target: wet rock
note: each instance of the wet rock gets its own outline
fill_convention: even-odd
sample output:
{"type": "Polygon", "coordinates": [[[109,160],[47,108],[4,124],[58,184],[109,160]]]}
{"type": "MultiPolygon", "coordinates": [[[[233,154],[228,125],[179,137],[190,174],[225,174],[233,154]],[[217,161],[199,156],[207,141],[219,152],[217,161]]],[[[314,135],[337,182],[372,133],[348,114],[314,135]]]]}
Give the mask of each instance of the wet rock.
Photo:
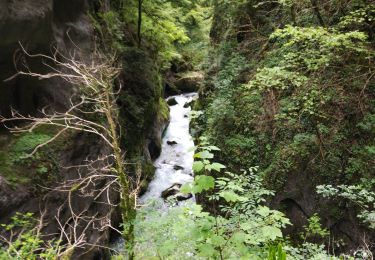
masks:
{"type": "Polygon", "coordinates": [[[191,193],[187,194],[184,194],[180,192],[181,184],[175,183],[169,188],[162,192],[162,198],[166,200],[166,199],[170,198],[175,199],[178,201],[184,201],[189,199],[192,198],[192,194],[191,193]]]}
{"type": "Polygon", "coordinates": [[[179,201],[184,201],[189,199],[192,198],[192,194],[191,193],[187,194],[179,193],[175,195],[175,196],[178,202],[179,201]]]}
{"type": "Polygon", "coordinates": [[[191,107],[193,102],[194,101],[189,101],[191,102],[186,102],[183,107],[186,108],[191,107]]]}
{"type": "Polygon", "coordinates": [[[172,96],[181,94],[181,91],[177,89],[177,88],[174,84],[173,82],[168,82],[168,80],[165,84],[165,92],[166,96],[172,96]]]}
{"type": "Polygon", "coordinates": [[[178,89],[184,93],[192,92],[196,92],[199,88],[200,84],[203,80],[204,78],[203,73],[199,72],[189,72],[176,76],[178,78],[175,83],[175,85],[178,89]]]}
{"type": "Polygon", "coordinates": [[[173,169],[177,171],[178,170],[183,170],[184,168],[184,167],[177,165],[176,165],[172,168],[175,168],[173,169]]]}
{"type": "Polygon", "coordinates": [[[131,47],[126,50],[121,56],[123,69],[118,79],[126,84],[126,88],[123,88],[119,97],[119,104],[123,125],[126,125],[126,130],[124,133],[124,147],[127,147],[127,154],[129,157],[141,155],[140,153],[142,148],[146,161],[151,161],[156,159],[160,155],[162,142],[161,137],[165,128],[169,121],[168,105],[159,102],[161,92],[155,90],[161,87],[156,83],[159,76],[154,62],[145,51],[131,47]]]}
{"type": "Polygon", "coordinates": [[[177,105],[178,103],[175,98],[170,98],[172,99],[168,99],[167,102],[168,105],[171,106],[177,105]]]}
{"type": "Polygon", "coordinates": [[[184,115],[184,118],[188,118],[188,115],[184,115]]]}
{"type": "Polygon", "coordinates": [[[191,62],[184,60],[186,59],[180,58],[176,58],[171,61],[171,66],[170,70],[174,73],[179,73],[193,70],[194,68],[191,62]]]}
{"type": "Polygon", "coordinates": [[[11,211],[25,201],[25,199],[30,198],[29,190],[25,187],[21,185],[12,186],[8,183],[4,177],[0,176],[0,210],[1,208],[0,215],[0,219],[9,212],[11,211]]]}
{"type": "Polygon", "coordinates": [[[164,199],[166,199],[172,196],[179,194],[181,186],[181,184],[176,183],[174,184],[170,187],[162,192],[161,197],[164,199]]]}
{"type": "Polygon", "coordinates": [[[177,142],[175,141],[167,141],[167,144],[172,146],[177,144],[177,142]]]}
{"type": "MultiPolygon", "coordinates": [[[[0,87],[0,110],[3,116],[11,116],[10,107],[14,107],[20,114],[35,115],[42,108],[46,106],[61,110],[69,106],[69,98],[73,90],[68,87],[65,80],[57,78],[45,80],[33,79],[29,77],[18,77],[6,82],[2,81],[17,73],[14,69],[13,56],[20,47],[21,42],[30,54],[46,54],[50,55],[52,50],[59,50],[60,54],[68,56],[69,51],[74,49],[77,58],[90,52],[91,41],[93,32],[89,17],[85,15],[88,11],[86,0],[71,0],[63,1],[41,0],[24,0],[22,1],[0,1],[0,35],[6,35],[6,39],[0,41],[0,62],[1,66],[0,75],[1,82],[0,87]]],[[[45,72],[46,66],[38,59],[26,60],[31,71],[38,72],[45,72]]]]}

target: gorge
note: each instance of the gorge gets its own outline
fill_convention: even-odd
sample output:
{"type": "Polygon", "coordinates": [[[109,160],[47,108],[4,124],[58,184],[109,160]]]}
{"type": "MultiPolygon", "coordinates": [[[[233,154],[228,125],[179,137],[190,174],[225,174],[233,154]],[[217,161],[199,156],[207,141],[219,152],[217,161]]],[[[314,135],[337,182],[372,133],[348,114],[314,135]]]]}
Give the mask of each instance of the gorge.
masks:
{"type": "Polygon", "coordinates": [[[375,4],[373,0],[281,0],[269,1],[247,0],[158,0],[151,1],[113,0],[0,0],[0,259],[274,259],[372,259],[375,252],[375,159],[375,65],[375,4]]]}

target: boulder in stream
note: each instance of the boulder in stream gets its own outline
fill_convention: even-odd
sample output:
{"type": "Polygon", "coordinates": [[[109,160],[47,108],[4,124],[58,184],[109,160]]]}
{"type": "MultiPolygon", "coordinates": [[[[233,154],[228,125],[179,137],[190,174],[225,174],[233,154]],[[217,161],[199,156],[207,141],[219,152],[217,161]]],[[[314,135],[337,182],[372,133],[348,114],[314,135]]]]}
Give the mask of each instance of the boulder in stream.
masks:
{"type": "Polygon", "coordinates": [[[186,108],[191,107],[192,106],[194,101],[188,101],[190,102],[186,102],[183,107],[186,108]]]}
{"type": "Polygon", "coordinates": [[[192,198],[192,194],[190,193],[186,194],[180,193],[176,194],[175,196],[177,200],[178,201],[182,201],[187,200],[191,198],[192,198]]]}
{"type": "Polygon", "coordinates": [[[178,104],[178,103],[175,98],[171,98],[167,100],[167,104],[170,106],[173,106],[178,104]]]}
{"type": "Polygon", "coordinates": [[[164,199],[166,199],[172,196],[176,195],[180,192],[181,184],[176,183],[174,184],[170,187],[162,192],[161,197],[164,199]]]}
{"type": "Polygon", "coordinates": [[[169,198],[174,198],[178,201],[184,201],[189,199],[192,198],[192,194],[191,193],[187,194],[182,193],[181,194],[180,189],[182,185],[178,183],[175,183],[170,187],[164,191],[163,190],[161,197],[165,200],[169,198]]]}
{"type": "Polygon", "coordinates": [[[184,170],[184,167],[178,165],[174,165],[173,169],[174,167],[174,170],[178,171],[179,170],[184,170]]]}
{"type": "Polygon", "coordinates": [[[173,146],[171,145],[175,145],[178,143],[175,141],[167,141],[167,144],[173,146]]]}

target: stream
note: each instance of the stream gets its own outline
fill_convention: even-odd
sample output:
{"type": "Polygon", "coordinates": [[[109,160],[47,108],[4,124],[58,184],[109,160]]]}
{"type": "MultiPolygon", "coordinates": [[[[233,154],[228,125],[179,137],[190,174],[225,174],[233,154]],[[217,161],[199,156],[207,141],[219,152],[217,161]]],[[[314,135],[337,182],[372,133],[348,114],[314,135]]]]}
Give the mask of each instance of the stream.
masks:
{"type": "Polygon", "coordinates": [[[170,122],[164,134],[162,142],[162,151],[160,157],[154,161],[154,165],[156,168],[154,179],[150,183],[147,191],[139,200],[139,204],[145,204],[152,200],[158,200],[163,201],[166,195],[175,196],[179,200],[183,200],[187,199],[186,195],[178,194],[178,190],[180,186],[188,182],[192,182],[193,178],[192,163],[193,165],[193,151],[194,143],[191,135],[189,129],[190,120],[189,115],[191,108],[188,104],[198,97],[196,93],[188,93],[169,97],[166,101],[176,101],[175,104],[170,106],[170,122]]]}
{"type": "MultiPolygon", "coordinates": [[[[197,92],[168,97],[167,101],[171,101],[175,100],[174,104],[170,106],[170,122],[164,133],[162,141],[162,150],[159,158],[154,161],[154,165],[156,169],[154,178],[150,183],[146,192],[138,200],[138,205],[144,205],[153,204],[154,209],[163,211],[172,205],[170,203],[166,203],[165,198],[169,198],[173,197],[177,199],[178,203],[188,200],[194,200],[194,197],[179,193],[179,188],[184,184],[193,181],[193,172],[192,168],[194,151],[193,152],[194,144],[193,139],[189,132],[190,119],[189,115],[192,107],[186,105],[198,97],[197,92]],[[168,196],[162,196],[168,191],[168,196]]],[[[118,252],[124,251],[124,240],[120,237],[111,247],[118,252]]]]}

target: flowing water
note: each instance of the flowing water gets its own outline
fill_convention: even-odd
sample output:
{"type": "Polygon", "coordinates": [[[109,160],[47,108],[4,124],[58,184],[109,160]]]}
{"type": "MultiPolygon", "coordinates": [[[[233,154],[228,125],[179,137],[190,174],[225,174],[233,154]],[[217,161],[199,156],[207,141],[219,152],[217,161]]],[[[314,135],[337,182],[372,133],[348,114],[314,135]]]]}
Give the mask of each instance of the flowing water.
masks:
{"type": "Polygon", "coordinates": [[[189,114],[192,108],[186,104],[197,98],[197,93],[191,93],[170,97],[167,99],[175,99],[177,104],[170,106],[170,123],[165,132],[162,143],[162,151],[160,156],[154,163],[156,170],[155,176],[149,185],[147,192],[140,198],[140,204],[146,203],[151,200],[162,200],[162,192],[175,185],[182,185],[193,180],[193,173],[192,169],[193,159],[193,151],[194,143],[189,131],[189,125],[190,121],[189,114]]]}
{"type": "MultiPolygon", "coordinates": [[[[156,170],[154,178],[150,183],[145,194],[139,198],[138,205],[146,205],[149,203],[153,204],[155,210],[155,204],[158,210],[159,209],[163,211],[168,208],[168,204],[163,201],[162,194],[164,191],[175,185],[181,185],[193,181],[193,173],[192,169],[193,161],[193,151],[194,143],[189,131],[190,120],[189,115],[191,108],[188,104],[198,97],[196,93],[192,93],[168,97],[168,99],[175,99],[177,104],[170,106],[170,122],[163,137],[162,144],[162,151],[160,156],[154,163],[156,170]]],[[[123,252],[124,248],[124,242],[123,238],[119,238],[112,246],[112,249],[118,252],[123,252]]]]}

